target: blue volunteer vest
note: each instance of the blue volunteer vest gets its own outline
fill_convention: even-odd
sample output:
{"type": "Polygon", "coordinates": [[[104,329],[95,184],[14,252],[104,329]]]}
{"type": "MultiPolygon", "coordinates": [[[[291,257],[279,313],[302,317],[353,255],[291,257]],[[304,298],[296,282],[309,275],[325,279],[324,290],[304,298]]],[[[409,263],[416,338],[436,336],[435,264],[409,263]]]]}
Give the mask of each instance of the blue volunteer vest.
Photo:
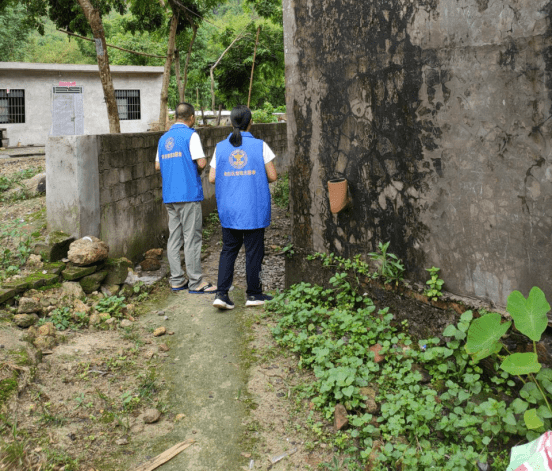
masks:
{"type": "Polygon", "coordinates": [[[263,140],[255,139],[250,132],[241,132],[242,138],[242,146],[234,147],[229,141],[229,137],[216,145],[216,198],[219,216],[222,226],[226,228],[245,230],[264,228],[269,226],[271,217],[271,197],[263,157],[263,140]]]}
{"type": "Polygon", "coordinates": [[[196,131],[183,124],[177,123],[170,128],[161,138],[158,145],[158,150],[159,160],[162,178],[162,187],[163,201],[165,204],[169,203],[202,201],[204,199],[201,179],[196,166],[192,159],[189,147],[191,136],[196,131]]]}

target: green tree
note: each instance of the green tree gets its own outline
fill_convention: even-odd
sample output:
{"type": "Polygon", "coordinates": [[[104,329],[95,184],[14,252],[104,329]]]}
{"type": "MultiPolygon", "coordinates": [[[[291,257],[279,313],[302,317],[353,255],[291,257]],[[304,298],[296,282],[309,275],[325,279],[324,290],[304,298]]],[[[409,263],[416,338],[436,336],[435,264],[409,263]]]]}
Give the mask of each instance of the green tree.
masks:
{"type": "MultiPolygon", "coordinates": [[[[266,100],[278,107],[283,105],[285,101],[284,65],[283,38],[283,32],[282,28],[264,20],[261,24],[261,29],[256,57],[251,99],[251,107],[261,106],[266,100]]],[[[231,48],[220,62],[215,72],[218,86],[217,95],[228,109],[240,103],[247,103],[257,26],[251,22],[246,28],[246,35],[231,48]]],[[[228,27],[220,34],[219,39],[223,46],[227,47],[235,37],[238,32],[232,28],[228,27]]]]}
{"type": "Polygon", "coordinates": [[[5,5],[0,12],[0,44],[0,51],[2,51],[2,61],[12,62],[23,61],[25,46],[28,36],[32,33],[32,28],[26,22],[26,15],[24,6],[16,4],[14,5],[5,5]]]}

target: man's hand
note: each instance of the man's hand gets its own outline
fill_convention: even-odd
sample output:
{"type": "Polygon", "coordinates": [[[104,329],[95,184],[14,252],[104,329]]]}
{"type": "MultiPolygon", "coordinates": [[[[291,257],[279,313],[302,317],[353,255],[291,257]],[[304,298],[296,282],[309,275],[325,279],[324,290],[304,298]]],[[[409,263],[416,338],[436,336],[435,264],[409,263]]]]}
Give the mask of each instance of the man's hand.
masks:
{"type": "Polygon", "coordinates": [[[207,160],[204,158],[200,158],[194,161],[196,164],[198,172],[201,175],[207,164],[207,160]]]}
{"type": "Polygon", "coordinates": [[[155,163],[155,169],[156,171],[160,171],[160,164],[157,160],[155,163]]]}

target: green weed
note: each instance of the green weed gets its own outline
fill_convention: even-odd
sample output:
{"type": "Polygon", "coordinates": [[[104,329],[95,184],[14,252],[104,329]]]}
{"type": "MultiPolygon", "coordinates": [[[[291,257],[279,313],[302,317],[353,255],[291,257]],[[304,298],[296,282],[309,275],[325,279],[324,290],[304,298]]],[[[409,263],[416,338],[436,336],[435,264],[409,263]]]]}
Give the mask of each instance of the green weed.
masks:
{"type": "Polygon", "coordinates": [[[443,279],[440,279],[438,273],[440,269],[433,266],[431,269],[424,269],[429,272],[431,277],[426,283],[429,288],[424,291],[424,294],[430,298],[435,301],[442,295],[441,289],[444,283],[443,279]]]}
{"type": "MultiPolygon", "coordinates": [[[[346,273],[337,273],[330,280],[331,288],[327,289],[304,283],[295,285],[266,304],[278,321],[272,332],[278,344],[297,355],[300,367],[313,371],[315,381],[293,389],[296,395],[314,404],[328,421],[333,419],[335,405],[341,403],[348,411],[349,429],[334,434],[330,441],[354,463],[371,466],[373,470],[478,470],[478,462],[502,467],[504,463],[504,445],[525,435],[527,429],[514,418],[522,406],[511,398],[513,384],[506,371],[485,382],[482,370],[463,347],[472,319],[471,312],[464,313],[457,325],[450,325],[443,334],[448,342],[436,337],[415,342],[407,333],[408,323],[397,324],[388,308],[378,308],[371,299],[358,293],[346,273]],[[367,410],[366,402],[369,389],[375,393],[376,409],[367,410]],[[376,346],[384,360],[377,363],[371,347],[376,346]]],[[[324,435],[321,424],[313,423],[311,428],[315,434],[324,435]]],[[[327,468],[346,467],[342,462],[326,463],[327,468]]],[[[357,269],[364,270],[364,266],[358,264],[357,269]]]]}
{"type": "Polygon", "coordinates": [[[278,178],[278,179],[274,185],[272,193],[272,197],[274,201],[280,208],[287,209],[289,208],[289,195],[290,191],[289,186],[289,176],[288,171],[278,178]]]}

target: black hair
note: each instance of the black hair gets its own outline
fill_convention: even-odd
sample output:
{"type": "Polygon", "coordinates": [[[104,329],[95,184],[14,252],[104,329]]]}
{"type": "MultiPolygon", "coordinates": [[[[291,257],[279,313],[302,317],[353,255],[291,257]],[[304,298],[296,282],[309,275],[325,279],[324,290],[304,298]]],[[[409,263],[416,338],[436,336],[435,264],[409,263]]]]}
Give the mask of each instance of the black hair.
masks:
{"type": "Polygon", "coordinates": [[[182,102],[176,107],[175,114],[176,119],[180,119],[185,121],[189,121],[191,117],[195,114],[195,110],[193,106],[193,105],[190,104],[185,102],[182,102]]]}
{"type": "Polygon", "coordinates": [[[251,112],[247,106],[243,105],[238,105],[232,109],[230,117],[233,128],[232,134],[229,140],[231,144],[235,147],[241,146],[242,142],[242,138],[240,130],[245,131],[249,125],[252,116],[251,112]]]}

